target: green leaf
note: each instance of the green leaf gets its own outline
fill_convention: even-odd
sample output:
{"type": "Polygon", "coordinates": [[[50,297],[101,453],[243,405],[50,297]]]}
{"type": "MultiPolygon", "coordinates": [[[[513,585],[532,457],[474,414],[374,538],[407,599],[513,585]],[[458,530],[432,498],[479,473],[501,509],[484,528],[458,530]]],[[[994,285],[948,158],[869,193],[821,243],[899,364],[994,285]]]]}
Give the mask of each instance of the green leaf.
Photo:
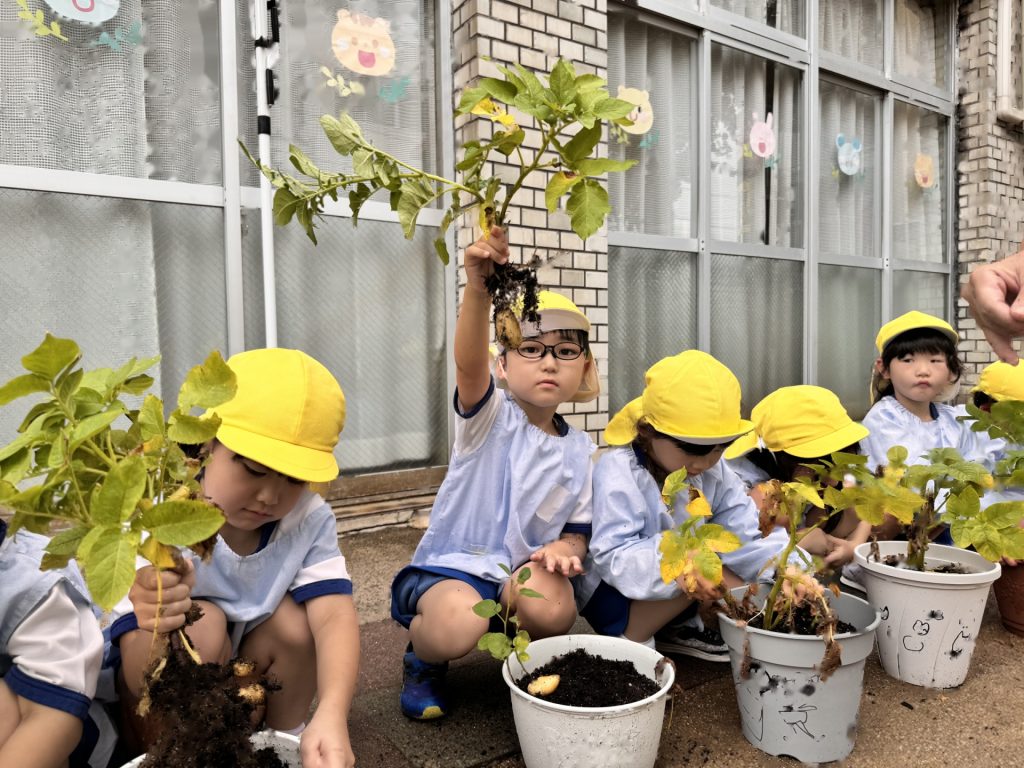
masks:
{"type": "Polygon", "coordinates": [[[532,573],[531,569],[527,566],[524,566],[519,572],[516,578],[517,583],[521,585],[525,584],[529,579],[531,577],[532,573]]]}
{"type": "MultiPolygon", "coordinates": [[[[493,99],[500,101],[506,104],[511,104],[518,92],[516,86],[512,83],[494,78],[485,77],[480,79],[478,84],[478,88],[473,90],[482,90],[485,94],[493,99]]],[[[475,103],[470,107],[470,111],[475,104],[475,103]]],[[[477,103],[481,99],[477,99],[477,103]]]]}
{"type": "Polygon", "coordinates": [[[313,178],[319,178],[320,174],[320,170],[305,153],[305,152],[293,144],[289,144],[289,158],[293,166],[302,173],[313,178]]]}
{"type": "Polygon", "coordinates": [[[143,459],[138,456],[131,456],[116,464],[109,472],[99,490],[93,494],[90,506],[91,517],[95,523],[106,526],[115,526],[128,520],[134,511],[146,488],[147,472],[143,459]]]}
{"type": "Polygon", "coordinates": [[[511,653],[513,648],[511,639],[501,632],[487,632],[478,640],[477,647],[480,651],[488,652],[495,659],[502,661],[508,657],[511,653]]]}
{"type": "Polygon", "coordinates": [[[160,502],[141,515],[142,527],[161,543],[173,546],[188,546],[204,540],[217,533],[224,523],[224,517],[216,507],[204,501],[186,500],[160,502]]]}
{"type": "Polygon", "coordinates": [[[592,127],[582,129],[564,146],[562,155],[569,164],[575,165],[590,156],[601,139],[602,129],[600,124],[595,123],[592,127]]]}
{"type": "Polygon", "coordinates": [[[697,528],[696,537],[700,544],[713,552],[726,553],[739,549],[742,543],[736,535],[719,524],[707,523],[697,528]]]}
{"type": "Polygon", "coordinates": [[[490,618],[499,615],[502,609],[500,604],[493,600],[487,599],[474,604],[472,608],[473,612],[477,615],[484,618],[490,618]]]}
{"type": "Polygon", "coordinates": [[[148,375],[143,374],[126,379],[122,386],[122,390],[130,394],[137,395],[141,395],[148,391],[154,383],[154,378],[148,375]]]}
{"type": "Polygon", "coordinates": [[[35,373],[49,381],[53,381],[61,371],[79,359],[81,350],[73,340],[54,337],[47,333],[43,342],[32,352],[22,358],[22,366],[31,373],[35,373]]]}
{"type": "Polygon", "coordinates": [[[607,191],[595,180],[588,178],[574,186],[569,195],[566,209],[569,214],[572,229],[581,239],[585,240],[599,230],[604,223],[606,216],[611,210],[607,191]]]}
{"type": "Polygon", "coordinates": [[[576,77],[575,82],[575,87],[578,92],[589,92],[603,87],[607,84],[605,79],[593,74],[585,73],[576,77]]]}
{"type": "Polygon", "coordinates": [[[70,436],[70,450],[74,451],[79,445],[103,431],[111,424],[124,414],[124,406],[119,402],[115,402],[107,411],[85,418],[76,425],[70,436]]]}
{"type": "Polygon", "coordinates": [[[570,175],[563,171],[559,171],[551,175],[547,186],[545,190],[545,203],[549,212],[554,212],[557,208],[558,202],[563,195],[585,177],[574,174],[570,175]]]}
{"type": "Polygon", "coordinates": [[[193,407],[213,408],[226,402],[234,397],[237,389],[236,378],[234,374],[224,361],[219,352],[215,350],[207,357],[203,364],[193,367],[186,376],[178,395],[178,408],[185,414],[193,407]]]}
{"type": "Polygon", "coordinates": [[[320,119],[321,126],[335,150],[344,156],[350,155],[355,149],[366,144],[360,128],[357,122],[347,114],[343,113],[338,119],[330,115],[323,115],[320,119]]]}
{"type": "Polygon", "coordinates": [[[507,576],[511,576],[512,572],[508,565],[499,562],[498,566],[507,576]]]}
{"type": "Polygon", "coordinates": [[[48,391],[50,387],[50,381],[45,377],[35,374],[26,374],[15,378],[7,382],[0,390],[0,406],[5,405],[18,398],[31,394],[48,391]]]}
{"type": "Polygon", "coordinates": [[[578,164],[577,169],[580,174],[588,176],[597,176],[609,172],[625,171],[635,165],[637,161],[633,160],[619,161],[607,158],[596,158],[592,159],[583,160],[578,164]]]}
{"type": "Polygon", "coordinates": [[[523,142],[525,138],[525,131],[521,128],[517,128],[516,130],[508,133],[499,132],[495,137],[494,148],[499,152],[506,157],[510,156],[523,142]]]}
{"type": "Polygon", "coordinates": [[[568,60],[560,58],[555,65],[549,77],[549,86],[558,104],[567,104],[576,96],[576,89],[575,85],[576,75],[574,67],[568,60]]]}
{"type": "Polygon", "coordinates": [[[79,526],[59,532],[52,537],[45,548],[46,552],[56,555],[65,556],[74,556],[77,552],[82,540],[89,531],[89,527],[79,526]]]}
{"type": "Polygon", "coordinates": [[[126,595],[135,578],[135,565],[140,536],[133,531],[123,532],[118,528],[101,527],[93,530],[100,531],[91,543],[85,556],[79,555],[79,559],[92,600],[104,610],[109,610],[122,598],[126,595]]]}
{"type": "Polygon", "coordinates": [[[415,232],[416,220],[420,211],[438,196],[428,181],[421,179],[415,178],[406,180],[401,187],[397,210],[399,219],[406,239],[412,239],[415,232]]]}
{"type": "Polygon", "coordinates": [[[908,451],[904,446],[897,445],[890,448],[887,452],[887,457],[889,465],[899,465],[905,463],[908,455],[908,451]]]}
{"type": "Polygon", "coordinates": [[[594,116],[604,120],[614,120],[626,117],[635,108],[635,104],[611,97],[596,103],[593,108],[594,116]]]}
{"type": "Polygon", "coordinates": [[[703,547],[694,554],[694,563],[697,569],[703,577],[714,584],[719,584],[722,580],[722,561],[714,551],[703,547]]]}
{"type": "Polygon", "coordinates": [[[444,236],[434,239],[434,244],[435,250],[442,263],[446,266],[449,264],[450,258],[446,240],[444,236]]]}
{"type": "Polygon", "coordinates": [[[142,439],[147,441],[157,436],[164,436],[166,427],[164,418],[162,401],[154,395],[147,395],[135,419],[140,428],[142,439]]]}
{"type": "Polygon", "coordinates": [[[544,595],[537,591],[530,588],[523,587],[519,590],[518,594],[522,597],[539,598],[544,599],[544,595]]]}
{"type": "Polygon", "coordinates": [[[10,483],[19,483],[25,478],[31,468],[31,455],[29,449],[25,448],[18,451],[9,457],[0,462],[0,476],[10,483]]]}
{"type": "Polygon", "coordinates": [[[464,90],[461,96],[459,104],[456,110],[456,114],[468,114],[476,105],[490,94],[482,87],[476,87],[464,90]]]}
{"type": "Polygon", "coordinates": [[[197,445],[205,443],[215,437],[222,421],[216,414],[212,414],[208,417],[197,417],[175,411],[171,417],[167,433],[167,437],[175,442],[187,445],[197,445]]]}
{"type": "Polygon", "coordinates": [[[352,213],[352,223],[354,227],[358,224],[358,218],[361,207],[370,196],[376,191],[364,182],[353,186],[349,190],[348,199],[349,207],[352,213]]]}

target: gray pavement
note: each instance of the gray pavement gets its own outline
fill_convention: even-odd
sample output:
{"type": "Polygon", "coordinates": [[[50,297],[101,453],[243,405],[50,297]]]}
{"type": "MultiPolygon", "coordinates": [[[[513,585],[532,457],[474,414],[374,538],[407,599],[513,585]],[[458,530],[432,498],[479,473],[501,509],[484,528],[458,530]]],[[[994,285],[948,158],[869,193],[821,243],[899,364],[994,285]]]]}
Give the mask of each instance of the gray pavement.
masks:
{"type": "MultiPolygon", "coordinates": [[[[396,527],[372,532],[348,534],[340,540],[353,577],[361,623],[362,662],[359,689],[353,709],[350,727],[359,768],[523,768],[508,693],[496,662],[479,652],[453,663],[448,676],[455,706],[449,717],[437,722],[420,723],[404,719],[398,708],[402,657],[408,633],[388,617],[390,577],[409,560],[422,531],[396,527]]],[[[874,654],[867,660],[857,747],[843,765],[852,768],[932,768],[962,766],[1024,768],[1024,639],[1003,630],[991,598],[967,680],[958,690],[933,691],[902,683],[885,675],[874,654]]],[[[679,686],[666,715],[657,768],[796,766],[795,760],[768,756],[749,745],[742,734],[728,665],[676,657],[679,686]]],[[[591,631],[581,619],[575,631],[591,631]]]]}

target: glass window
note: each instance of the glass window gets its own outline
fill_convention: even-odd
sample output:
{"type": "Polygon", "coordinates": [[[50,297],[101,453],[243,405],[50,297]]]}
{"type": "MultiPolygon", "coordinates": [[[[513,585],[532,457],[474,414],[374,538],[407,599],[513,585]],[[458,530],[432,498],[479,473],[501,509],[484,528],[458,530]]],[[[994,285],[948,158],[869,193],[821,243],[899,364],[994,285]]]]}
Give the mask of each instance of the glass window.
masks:
{"type": "Polygon", "coordinates": [[[895,0],[895,72],[899,77],[919,81],[941,88],[949,88],[949,45],[952,17],[956,7],[948,0],[895,0]]]}
{"type": "Polygon", "coordinates": [[[881,0],[828,0],[819,4],[819,41],[822,49],[879,70],[883,68],[883,29],[881,0]]]}
{"type": "Polygon", "coordinates": [[[609,86],[612,94],[638,104],[635,124],[617,140],[611,139],[609,154],[616,159],[634,159],[638,164],[625,173],[608,174],[612,207],[609,228],[613,231],[633,231],[681,237],[694,237],[693,152],[695,126],[692,88],[694,43],[691,38],[617,15],[609,17],[609,86]],[[654,116],[649,123],[645,116],[654,116]]]}
{"type": "Polygon", "coordinates": [[[819,276],[817,352],[818,356],[817,380],[820,385],[838,394],[853,419],[861,419],[870,406],[868,388],[871,367],[875,358],[874,340],[881,323],[881,271],[823,264],[818,267],[819,276]]]}
{"type": "MultiPolygon", "coordinates": [[[[432,246],[438,230],[420,225],[412,242],[406,240],[396,224],[361,219],[356,229],[347,218],[327,217],[318,228],[319,246],[313,246],[300,227],[276,228],[275,251],[279,346],[301,348],[325,364],[338,378],[350,404],[346,424],[336,452],[343,473],[445,463],[447,455],[447,416],[444,275],[432,246]]],[[[243,235],[246,264],[246,347],[264,346],[263,297],[259,218],[254,211],[245,212],[243,235]]]]}
{"type": "Polygon", "coordinates": [[[0,20],[0,163],[133,177],[215,184],[221,182],[221,148],[219,66],[219,16],[216,2],[193,3],[176,0],[125,1],[120,3],[75,3],[72,17],[55,15],[48,4],[34,1],[29,8],[42,15],[48,26],[56,21],[61,35],[36,36],[31,23],[19,18],[17,4],[5,2],[0,20]]]}
{"type": "Polygon", "coordinates": [[[900,270],[893,273],[893,318],[911,310],[917,310],[948,320],[950,313],[950,305],[948,289],[948,276],[944,274],[900,270]]]}
{"type": "Polygon", "coordinates": [[[823,80],[820,85],[819,206],[819,254],[834,257],[848,256],[877,257],[878,229],[876,202],[879,98],[823,80]]]}
{"type": "Polygon", "coordinates": [[[799,70],[717,44],[712,48],[711,97],[711,182],[710,187],[711,235],[714,239],[792,247],[803,246],[803,212],[801,139],[801,74],[799,70]]]}
{"type": "Polygon", "coordinates": [[[608,372],[609,408],[612,415],[643,391],[645,370],[661,358],[697,346],[697,260],[695,255],[673,251],[630,248],[611,246],[609,250],[608,265],[609,286],[608,292],[609,368],[608,372]]]}
{"type": "MultiPolygon", "coordinates": [[[[227,333],[224,305],[223,213],[222,209],[87,196],[0,189],[0,207],[4,212],[5,247],[0,258],[7,311],[0,313],[0,384],[23,372],[19,359],[37,346],[47,332],[79,342],[86,367],[118,366],[130,359],[162,354],[162,360],[151,372],[166,403],[173,403],[186,372],[214,349],[225,350],[227,333]]],[[[0,410],[0,445],[10,441],[21,418],[0,410]]]]}
{"type": "Polygon", "coordinates": [[[893,225],[892,254],[895,259],[909,259],[940,263],[947,262],[946,218],[948,214],[946,201],[947,145],[948,120],[945,116],[896,100],[894,112],[893,132],[892,219],[893,225]]]}
{"type": "MultiPolygon", "coordinates": [[[[367,140],[411,165],[427,170],[436,170],[434,57],[435,47],[433,0],[361,0],[342,9],[334,0],[280,3],[282,28],[279,59],[273,68],[280,93],[270,111],[273,131],[271,145],[273,165],[288,166],[288,144],[296,144],[324,169],[335,170],[351,169],[351,160],[335,153],[318,123],[321,115],[348,112],[360,125],[367,140]]],[[[245,85],[240,92],[240,111],[244,141],[255,155],[256,137],[256,103],[253,64],[248,54],[240,54],[240,78],[245,85]]],[[[258,184],[256,170],[246,164],[242,174],[243,184],[258,184]]],[[[249,19],[249,0],[236,0],[241,19],[249,19]]],[[[241,37],[239,51],[252,50],[246,33],[241,37]]]]}
{"type": "Polygon", "coordinates": [[[805,0],[712,0],[712,5],[763,23],[770,27],[798,36],[804,36],[805,20],[805,0]]]}
{"type": "Polygon", "coordinates": [[[797,261],[712,254],[711,273],[711,353],[729,367],[741,382],[745,414],[758,402],[777,387],[797,384],[802,381],[803,307],[803,264],[797,261]]]}

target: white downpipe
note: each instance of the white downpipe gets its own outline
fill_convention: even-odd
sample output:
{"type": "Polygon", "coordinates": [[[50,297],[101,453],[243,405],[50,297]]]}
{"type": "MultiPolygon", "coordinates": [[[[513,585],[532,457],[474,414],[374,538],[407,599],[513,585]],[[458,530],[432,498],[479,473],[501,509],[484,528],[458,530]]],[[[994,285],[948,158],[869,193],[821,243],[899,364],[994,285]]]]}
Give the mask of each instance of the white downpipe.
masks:
{"type": "MultiPolygon", "coordinates": [[[[260,174],[260,207],[265,329],[265,346],[269,348],[278,346],[277,331],[276,290],[273,221],[273,188],[268,179],[260,174]]],[[[268,27],[268,12],[266,0],[255,0],[250,7],[252,14],[252,35],[255,42],[255,72],[258,121],[269,123],[269,110],[267,80],[269,49],[259,42],[269,40],[268,27]]],[[[271,165],[270,133],[262,130],[258,132],[258,158],[262,164],[271,165]]]]}
{"type": "MultiPolygon", "coordinates": [[[[1013,0],[999,0],[997,20],[998,27],[997,46],[996,114],[999,120],[1016,124],[1024,123],[1024,111],[1017,106],[1013,85],[1013,74],[1011,69],[1012,59],[1014,4],[1013,0]]],[[[1022,29],[1024,29],[1024,9],[1022,9],[1021,18],[1022,29]]]]}

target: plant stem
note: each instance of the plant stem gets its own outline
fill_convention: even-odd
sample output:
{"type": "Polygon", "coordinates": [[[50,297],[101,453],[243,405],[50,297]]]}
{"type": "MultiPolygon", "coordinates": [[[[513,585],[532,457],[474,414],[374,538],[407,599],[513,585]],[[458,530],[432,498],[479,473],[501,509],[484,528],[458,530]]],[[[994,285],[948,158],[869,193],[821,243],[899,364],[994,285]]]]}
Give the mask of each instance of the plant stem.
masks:
{"type": "Polygon", "coordinates": [[[537,150],[532,163],[526,168],[521,167],[520,173],[510,192],[506,196],[503,202],[499,216],[499,221],[504,221],[509,206],[515,195],[524,183],[528,175],[540,167],[540,162],[544,152],[555,138],[561,129],[560,125],[555,125],[544,136],[541,147],[537,150]]]}

